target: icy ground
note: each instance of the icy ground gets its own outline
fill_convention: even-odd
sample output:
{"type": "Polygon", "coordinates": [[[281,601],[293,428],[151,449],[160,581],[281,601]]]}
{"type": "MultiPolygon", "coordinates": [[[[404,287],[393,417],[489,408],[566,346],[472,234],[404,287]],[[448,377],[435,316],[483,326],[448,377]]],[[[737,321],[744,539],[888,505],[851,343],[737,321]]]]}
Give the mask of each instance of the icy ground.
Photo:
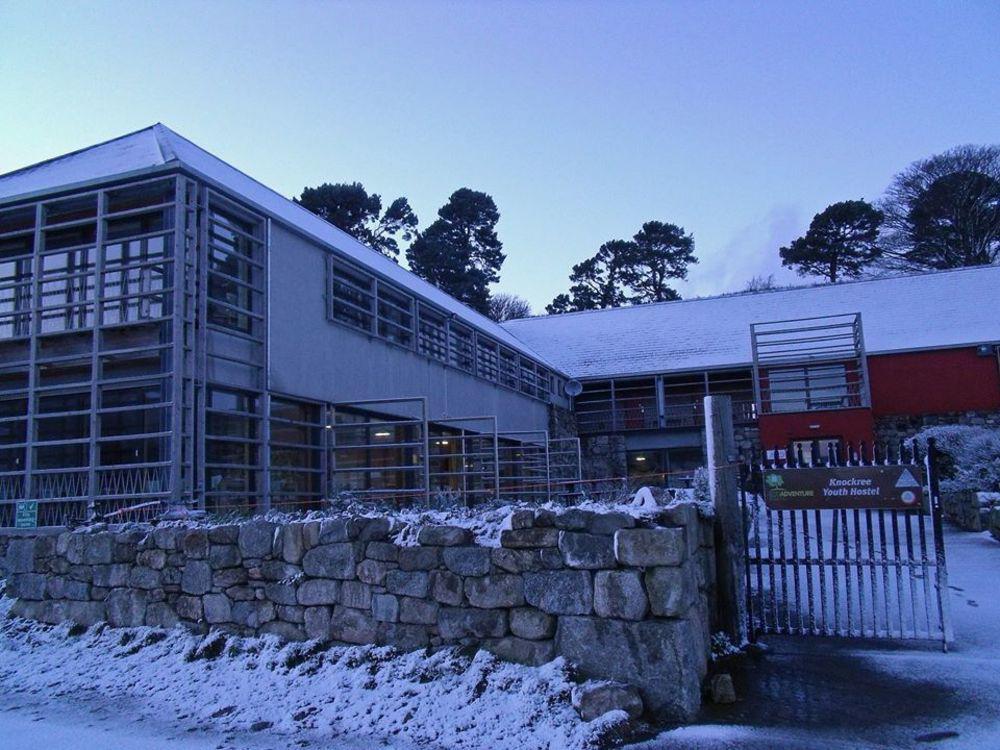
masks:
{"type": "Polygon", "coordinates": [[[581,721],[569,702],[572,684],[561,659],[536,669],[505,663],[482,651],[471,656],[450,648],[428,656],[422,651],[403,654],[386,647],[329,647],[318,643],[282,644],[272,637],[242,638],[211,635],[201,639],[180,629],[165,631],[148,628],[123,629],[51,627],[5,617],[11,600],[0,605],[0,746],[14,750],[68,746],[84,750],[170,747],[178,750],[284,748],[416,748],[567,749],[593,747],[603,735],[614,736],[625,713],[613,712],[589,724],[581,721]]]}
{"type": "Polygon", "coordinates": [[[635,750],[722,749],[760,750],[787,749],[925,748],[991,750],[1000,746],[1000,545],[986,533],[962,532],[946,525],[946,548],[955,642],[946,654],[934,643],[844,640],[812,637],[766,637],[770,651],[734,673],[740,701],[733,706],[705,706],[699,724],[665,732],[655,739],[637,746],[635,750]]]}

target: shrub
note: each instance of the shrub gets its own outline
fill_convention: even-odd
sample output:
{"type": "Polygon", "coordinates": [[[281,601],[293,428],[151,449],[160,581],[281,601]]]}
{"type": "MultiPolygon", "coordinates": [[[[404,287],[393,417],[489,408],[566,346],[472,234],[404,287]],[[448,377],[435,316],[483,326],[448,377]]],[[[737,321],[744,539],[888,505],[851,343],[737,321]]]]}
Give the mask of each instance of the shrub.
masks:
{"type": "Polygon", "coordinates": [[[928,438],[935,438],[940,455],[939,466],[942,489],[946,491],[972,490],[977,491],[1000,491],[1000,431],[981,427],[950,425],[925,428],[911,439],[925,452],[928,438]]]}

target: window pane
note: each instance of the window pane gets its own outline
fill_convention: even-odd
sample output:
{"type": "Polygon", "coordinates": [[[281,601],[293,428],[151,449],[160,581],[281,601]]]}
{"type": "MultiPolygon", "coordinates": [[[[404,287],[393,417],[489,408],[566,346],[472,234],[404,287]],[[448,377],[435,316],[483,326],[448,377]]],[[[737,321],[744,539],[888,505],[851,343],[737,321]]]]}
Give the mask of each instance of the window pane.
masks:
{"type": "Polygon", "coordinates": [[[452,365],[467,372],[474,372],[474,359],[472,331],[452,321],[449,325],[450,359],[452,365]]]}
{"type": "Polygon", "coordinates": [[[106,196],[106,210],[111,213],[130,210],[142,207],[172,202],[174,198],[174,180],[167,180],[158,182],[107,191],[106,196]]]}
{"type": "Polygon", "coordinates": [[[79,415],[36,419],[36,439],[41,442],[89,438],[90,430],[89,426],[90,414],[81,414],[79,415]]]}
{"type": "Polygon", "coordinates": [[[447,342],[446,323],[444,318],[421,304],[420,311],[418,346],[420,353],[441,361],[447,361],[447,342]]]}
{"type": "Polygon", "coordinates": [[[86,219],[96,216],[97,208],[97,194],[70,198],[46,205],[44,209],[44,222],[48,225],[86,219]]]}

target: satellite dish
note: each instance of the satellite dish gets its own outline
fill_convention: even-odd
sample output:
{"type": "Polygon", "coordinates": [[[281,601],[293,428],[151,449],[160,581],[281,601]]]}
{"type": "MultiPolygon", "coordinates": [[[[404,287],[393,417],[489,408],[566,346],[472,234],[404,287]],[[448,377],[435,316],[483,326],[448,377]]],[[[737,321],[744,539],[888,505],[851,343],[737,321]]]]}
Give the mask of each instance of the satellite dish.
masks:
{"type": "Polygon", "coordinates": [[[583,389],[583,385],[580,381],[573,379],[566,381],[564,387],[564,391],[568,396],[573,397],[580,395],[583,389]]]}

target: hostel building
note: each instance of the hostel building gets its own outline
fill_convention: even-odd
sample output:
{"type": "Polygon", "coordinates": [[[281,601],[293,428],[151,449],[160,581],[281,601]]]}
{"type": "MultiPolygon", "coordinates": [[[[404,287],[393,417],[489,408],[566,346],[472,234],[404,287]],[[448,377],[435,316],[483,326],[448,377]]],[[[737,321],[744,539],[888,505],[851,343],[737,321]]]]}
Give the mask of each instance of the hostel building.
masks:
{"type": "Polygon", "coordinates": [[[494,497],[543,498],[581,477],[666,475],[674,482],[703,461],[702,395],[730,393],[743,445],[801,440],[857,440],[908,432],[930,420],[1000,423],[1000,376],[998,368],[1000,268],[988,268],[527,319],[499,326],[162,125],[155,126],[0,177],[0,526],[12,526],[18,501],[38,500],[40,526],[83,516],[179,504],[219,511],[307,508],[338,492],[406,499],[446,492],[471,503],[494,497]]]}

